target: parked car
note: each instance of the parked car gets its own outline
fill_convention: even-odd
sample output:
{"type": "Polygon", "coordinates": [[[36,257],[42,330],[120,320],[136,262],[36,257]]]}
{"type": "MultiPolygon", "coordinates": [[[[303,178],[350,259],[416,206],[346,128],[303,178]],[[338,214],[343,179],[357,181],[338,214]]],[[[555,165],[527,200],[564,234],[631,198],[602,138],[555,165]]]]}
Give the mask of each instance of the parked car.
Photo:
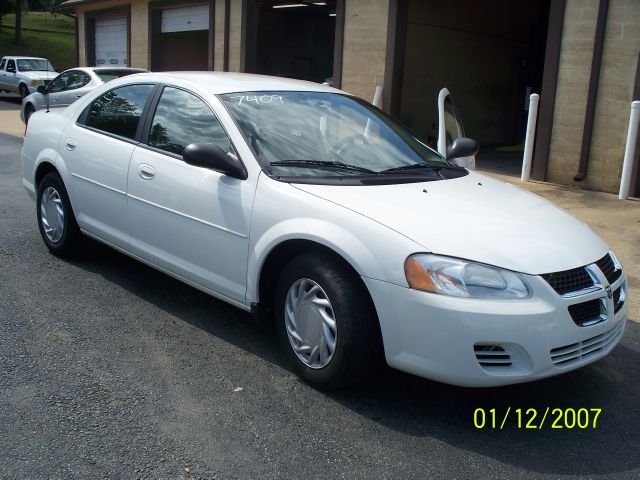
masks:
{"type": "Polygon", "coordinates": [[[47,59],[36,57],[4,56],[0,62],[0,91],[5,91],[19,94],[22,99],[36,91],[37,87],[41,85],[45,85],[58,74],[53,66],[47,59]]]}
{"type": "Polygon", "coordinates": [[[22,121],[27,124],[32,113],[39,110],[66,107],[98,86],[115,79],[132,74],[147,72],[143,69],[122,67],[81,67],[67,70],[63,72],[46,85],[40,85],[36,92],[23,99],[20,115],[22,121]]]}
{"type": "Polygon", "coordinates": [[[37,203],[37,221],[44,244],[57,256],[74,255],[87,235],[213,296],[263,318],[274,318],[282,346],[300,377],[322,388],[336,388],[366,379],[384,359],[391,367],[435,380],[465,386],[495,386],[535,380],[573,370],[605,357],[621,339],[627,318],[626,277],[613,251],[582,222],[554,205],[517,187],[455,165],[451,159],[472,156],[478,148],[473,139],[457,138],[447,145],[447,159],[431,149],[395,120],[363,100],[325,85],[260,75],[180,72],[129,76],[98,87],[66,109],[46,114],[36,111],[28,125],[22,153],[24,186],[37,203]]]}

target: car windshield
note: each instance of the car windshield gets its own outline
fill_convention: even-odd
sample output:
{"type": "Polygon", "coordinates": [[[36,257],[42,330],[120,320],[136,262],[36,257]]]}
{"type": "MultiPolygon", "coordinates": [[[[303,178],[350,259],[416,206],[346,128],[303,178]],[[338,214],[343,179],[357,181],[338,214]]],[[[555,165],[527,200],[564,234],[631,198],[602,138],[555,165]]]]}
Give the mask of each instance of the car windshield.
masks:
{"type": "Polygon", "coordinates": [[[102,81],[106,83],[112,80],[133,74],[147,72],[141,69],[137,70],[136,69],[118,70],[117,69],[111,70],[107,70],[95,69],[94,71],[102,81]]]}
{"type": "Polygon", "coordinates": [[[22,72],[35,71],[55,71],[54,67],[48,60],[42,59],[18,59],[17,62],[18,70],[22,72]]]}
{"type": "Polygon", "coordinates": [[[378,175],[402,172],[412,175],[423,175],[426,171],[446,167],[455,168],[396,121],[366,102],[343,94],[319,92],[279,91],[223,94],[219,96],[236,122],[262,166],[275,175],[286,176],[349,176],[378,175]]]}

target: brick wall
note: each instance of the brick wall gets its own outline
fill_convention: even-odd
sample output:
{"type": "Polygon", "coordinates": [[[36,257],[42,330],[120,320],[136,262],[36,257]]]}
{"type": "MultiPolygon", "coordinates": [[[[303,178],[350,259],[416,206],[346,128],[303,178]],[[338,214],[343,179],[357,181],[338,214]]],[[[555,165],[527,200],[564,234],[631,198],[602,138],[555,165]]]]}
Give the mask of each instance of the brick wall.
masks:
{"type": "Polygon", "coordinates": [[[637,57],[640,46],[640,3],[636,0],[610,0],[596,105],[587,178],[578,183],[573,180],[578,168],[586,106],[598,6],[598,0],[568,0],[565,13],[551,145],[547,180],[551,182],[610,192],[617,192],[619,185],[637,57]]]}
{"type": "Polygon", "coordinates": [[[130,52],[131,57],[130,64],[131,67],[149,69],[149,19],[148,4],[147,0],[133,0],[131,5],[130,52]]]}
{"type": "Polygon", "coordinates": [[[345,11],[344,44],[342,74],[342,89],[370,101],[373,97],[376,84],[383,84],[386,52],[387,28],[387,16],[389,0],[346,0],[345,11]]]}

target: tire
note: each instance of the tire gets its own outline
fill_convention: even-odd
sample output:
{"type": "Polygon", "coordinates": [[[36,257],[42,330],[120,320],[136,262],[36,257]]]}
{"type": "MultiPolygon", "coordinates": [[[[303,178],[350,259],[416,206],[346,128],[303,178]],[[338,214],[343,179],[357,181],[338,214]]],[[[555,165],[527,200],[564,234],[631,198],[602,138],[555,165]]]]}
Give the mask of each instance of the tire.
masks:
{"type": "Polygon", "coordinates": [[[37,192],[36,213],[39,230],[43,240],[48,249],[55,255],[62,257],[69,257],[76,256],[82,251],[86,238],[81,232],[77,224],[67,191],[61,178],[57,173],[51,172],[46,175],[38,185],[37,192]],[[59,217],[62,210],[62,218],[59,217]]]}
{"type": "Polygon", "coordinates": [[[366,288],[358,277],[340,262],[327,255],[310,253],[298,256],[291,260],[283,270],[277,282],[275,304],[275,317],[279,340],[296,372],[302,379],[316,387],[326,390],[334,390],[355,385],[365,381],[382,365],[383,349],[377,316],[366,288]],[[332,354],[330,346],[333,337],[335,346],[332,354]],[[331,320],[335,321],[335,329],[330,329],[331,320]],[[305,340],[321,337],[319,342],[305,340]],[[296,304],[296,314],[293,308],[286,310],[296,304]],[[309,345],[315,343],[316,347],[312,349],[309,345]],[[324,300],[329,300],[329,308],[324,300]]]}
{"type": "Polygon", "coordinates": [[[27,88],[24,84],[20,84],[19,89],[19,94],[22,102],[29,94],[29,92],[27,88]]]}
{"type": "Polygon", "coordinates": [[[25,125],[28,125],[29,119],[31,115],[35,112],[35,109],[31,103],[29,103],[25,106],[24,117],[25,121],[25,125]]]}

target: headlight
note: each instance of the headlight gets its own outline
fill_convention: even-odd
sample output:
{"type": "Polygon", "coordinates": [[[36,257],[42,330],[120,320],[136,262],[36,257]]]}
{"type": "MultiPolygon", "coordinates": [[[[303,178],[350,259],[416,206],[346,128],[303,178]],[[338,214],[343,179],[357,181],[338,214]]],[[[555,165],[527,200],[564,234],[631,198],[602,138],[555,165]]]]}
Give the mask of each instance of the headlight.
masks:
{"type": "Polygon", "coordinates": [[[405,274],[410,287],[417,290],[460,297],[503,299],[518,299],[530,297],[530,290],[518,274],[510,271],[482,264],[446,257],[429,254],[414,254],[405,261],[405,274]]]}
{"type": "Polygon", "coordinates": [[[37,80],[35,79],[30,81],[30,86],[37,86],[42,85],[44,84],[43,80],[37,80]]]}

